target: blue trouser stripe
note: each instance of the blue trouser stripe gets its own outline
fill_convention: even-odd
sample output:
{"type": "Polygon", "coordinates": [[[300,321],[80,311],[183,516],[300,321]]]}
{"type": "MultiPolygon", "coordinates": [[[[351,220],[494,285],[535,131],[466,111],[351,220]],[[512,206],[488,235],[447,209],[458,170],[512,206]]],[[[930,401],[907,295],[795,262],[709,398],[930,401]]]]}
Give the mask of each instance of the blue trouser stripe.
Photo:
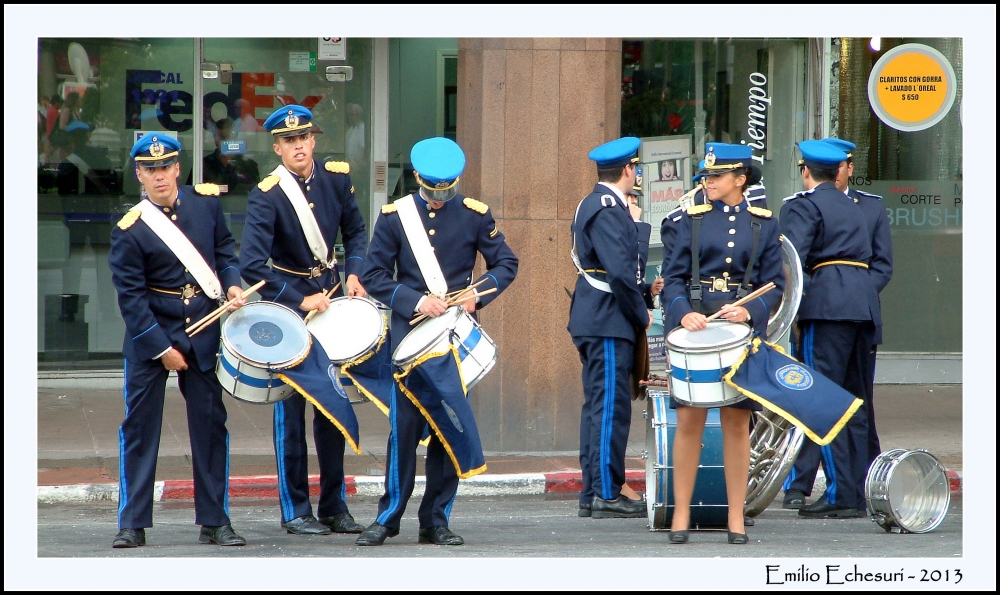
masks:
{"type": "Polygon", "coordinates": [[[826,499],[829,504],[837,504],[837,491],[836,468],[834,463],[834,459],[830,445],[821,446],[820,450],[826,467],[825,471],[827,478],[827,488],[825,493],[826,499]]]}
{"type": "Polygon", "coordinates": [[[794,464],[789,474],[786,478],[783,484],[782,489],[787,492],[796,478],[796,472],[794,464]]]}
{"type": "Polygon", "coordinates": [[[602,419],[600,461],[602,484],[602,498],[606,500],[613,499],[610,472],[610,449],[616,385],[615,370],[615,347],[613,338],[604,338],[605,376],[604,410],[602,419]]]}
{"type": "Polygon", "coordinates": [[[230,435],[227,429],[226,438],[226,463],[225,484],[225,488],[223,496],[223,506],[226,516],[229,516],[229,491],[230,469],[230,435]]]}
{"type": "Polygon", "coordinates": [[[285,452],[284,403],[279,401],[275,403],[274,412],[274,419],[276,455],[278,470],[279,501],[282,509],[282,520],[286,522],[293,519],[294,509],[286,483],[285,452]]]}
{"type": "Polygon", "coordinates": [[[457,497],[457,490],[447,505],[444,510],[444,514],[446,519],[450,519],[450,514],[454,503],[457,497]]]}
{"type": "Polygon", "coordinates": [[[390,407],[390,449],[389,456],[390,460],[389,471],[386,478],[386,488],[390,495],[389,507],[376,519],[378,523],[384,525],[396,512],[399,505],[400,497],[398,452],[397,407],[396,403],[397,397],[395,382],[393,382],[390,407]]]}
{"type": "MultiPolygon", "coordinates": [[[[120,479],[119,498],[120,502],[118,512],[119,529],[126,528],[121,526],[121,515],[128,501],[128,489],[125,462],[125,453],[124,420],[122,425],[119,429],[119,475],[120,479]]],[[[123,380],[123,395],[125,407],[125,420],[128,416],[128,363],[126,359],[124,363],[123,380]]]]}

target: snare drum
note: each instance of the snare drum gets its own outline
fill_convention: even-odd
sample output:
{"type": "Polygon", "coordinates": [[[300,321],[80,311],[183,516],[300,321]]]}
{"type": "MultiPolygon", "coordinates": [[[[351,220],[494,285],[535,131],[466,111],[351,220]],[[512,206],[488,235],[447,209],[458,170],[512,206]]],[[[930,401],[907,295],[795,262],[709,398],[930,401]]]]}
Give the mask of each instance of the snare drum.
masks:
{"type": "Polygon", "coordinates": [[[945,470],[937,458],[925,450],[893,449],[880,454],[871,464],[865,482],[865,493],[868,509],[874,522],[878,523],[887,532],[927,533],[938,527],[943,521],[950,504],[950,484],[945,470]]]}
{"type": "MultiPolygon", "coordinates": [[[[666,391],[647,388],[647,417],[646,451],[646,495],[649,530],[654,531],[669,530],[674,509],[672,444],[676,433],[676,412],[668,407],[670,394],[666,391]]],[[[723,442],[719,410],[709,410],[707,416],[702,441],[703,445],[690,508],[690,529],[724,528],[728,526],[728,503],[723,462],[723,442]]]]}
{"type": "Polygon", "coordinates": [[[672,395],[682,405],[695,407],[710,408],[735,404],[745,399],[745,395],[725,383],[722,378],[743,355],[751,337],[751,328],[745,324],[717,320],[708,322],[706,330],[690,331],[682,327],[677,327],[668,334],[665,340],[672,395]]]}
{"type": "Polygon", "coordinates": [[[475,319],[460,306],[453,306],[442,315],[435,318],[429,318],[418,325],[403,338],[397,346],[393,354],[393,363],[401,368],[406,369],[425,354],[444,352],[453,344],[456,348],[461,362],[460,369],[465,386],[470,389],[488,373],[497,361],[497,346],[475,319]]]}
{"type": "Polygon", "coordinates": [[[287,307],[272,302],[258,301],[249,303],[229,315],[221,328],[222,344],[216,369],[217,376],[224,390],[240,401],[259,404],[271,404],[282,400],[294,393],[294,389],[277,377],[277,373],[300,362],[307,356],[311,346],[310,337],[305,325],[299,315],[287,307]]]}
{"type": "Polygon", "coordinates": [[[367,298],[359,297],[349,298],[345,296],[332,299],[329,306],[324,312],[316,314],[305,326],[322,346],[332,363],[339,365],[364,357],[375,352],[386,335],[387,323],[376,302],[367,298]]]}

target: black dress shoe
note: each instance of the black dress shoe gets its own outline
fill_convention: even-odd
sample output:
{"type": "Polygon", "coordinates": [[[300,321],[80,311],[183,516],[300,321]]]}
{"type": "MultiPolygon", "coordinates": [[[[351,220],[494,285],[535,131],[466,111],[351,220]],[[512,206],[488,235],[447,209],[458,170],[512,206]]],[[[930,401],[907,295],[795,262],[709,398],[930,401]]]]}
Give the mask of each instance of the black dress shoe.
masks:
{"type": "Polygon", "coordinates": [[[448,527],[444,525],[441,525],[419,530],[418,542],[422,544],[449,545],[455,546],[464,544],[464,539],[450,531],[448,527]]]}
{"type": "Polygon", "coordinates": [[[231,525],[215,526],[202,526],[199,537],[199,541],[206,544],[213,543],[222,546],[242,546],[246,545],[246,540],[241,536],[235,533],[231,525]]]}
{"type": "Polygon", "coordinates": [[[331,533],[330,528],[319,522],[313,515],[305,515],[280,524],[288,533],[306,535],[326,535],[331,533]]]}
{"type": "Polygon", "coordinates": [[[748,535],[745,533],[738,533],[727,530],[727,538],[728,544],[744,544],[748,543],[748,535]]]}
{"type": "Polygon", "coordinates": [[[120,530],[114,539],[112,545],[113,548],[132,548],[145,545],[145,534],[143,528],[136,529],[126,528],[120,530]]]}
{"type": "Polygon", "coordinates": [[[611,518],[643,518],[647,516],[647,511],[645,502],[638,500],[632,500],[624,496],[620,496],[613,500],[605,500],[595,496],[591,506],[591,516],[596,519],[611,518]]]}
{"type": "Polygon", "coordinates": [[[591,517],[592,512],[591,509],[591,504],[587,503],[579,503],[578,517],[591,517]]]}
{"type": "Polygon", "coordinates": [[[805,504],[806,495],[802,490],[790,490],[784,493],[782,508],[785,509],[801,509],[805,504]]]}
{"type": "Polygon", "coordinates": [[[754,526],[755,524],[755,520],[751,517],[745,516],[744,519],[744,526],[754,526]]]}
{"type": "Polygon", "coordinates": [[[683,530],[681,531],[670,531],[669,538],[669,542],[673,544],[684,544],[688,542],[689,534],[689,530],[683,530]]]}
{"type": "Polygon", "coordinates": [[[386,538],[396,536],[400,533],[398,529],[391,529],[375,522],[361,533],[354,543],[359,546],[377,546],[382,545],[386,538]]]}
{"type": "Polygon", "coordinates": [[[336,515],[319,519],[319,523],[328,527],[335,533],[358,534],[362,533],[365,527],[357,523],[353,517],[349,512],[345,511],[336,515]]]}
{"type": "Polygon", "coordinates": [[[800,508],[798,513],[800,517],[809,518],[859,518],[859,511],[854,507],[839,506],[828,503],[825,498],[821,498],[813,504],[800,508]]]}

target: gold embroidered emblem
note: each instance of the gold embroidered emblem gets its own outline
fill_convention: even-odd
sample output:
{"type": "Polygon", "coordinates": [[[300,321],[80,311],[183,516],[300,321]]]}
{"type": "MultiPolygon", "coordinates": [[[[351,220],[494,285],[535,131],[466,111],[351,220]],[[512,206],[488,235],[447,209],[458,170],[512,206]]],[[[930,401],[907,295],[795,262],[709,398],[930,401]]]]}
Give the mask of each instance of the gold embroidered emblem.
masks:
{"type": "Polygon", "coordinates": [[[219,185],[212,183],[201,183],[194,186],[195,192],[201,195],[210,196],[220,196],[220,189],[219,185]]]}
{"type": "Polygon", "coordinates": [[[325,169],[331,173],[342,174],[349,174],[350,168],[349,163],[342,161],[329,161],[325,163],[325,169]]]}
{"type": "Polygon", "coordinates": [[[759,217],[768,219],[772,217],[772,212],[768,209],[757,207],[751,206],[746,210],[752,214],[759,217]]]}
{"type": "Polygon", "coordinates": [[[299,124],[299,117],[295,115],[292,110],[289,110],[288,115],[285,119],[285,124],[286,128],[296,128],[299,124]]]}
{"type": "Polygon", "coordinates": [[[149,148],[150,156],[156,158],[157,158],[163,155],[165,151],[164,145],[162,143],[158,142],[158,138],[154,136],[151,144],[149,148]]]}
{"type": "Polygon", "coordinates": [[[714,153],[710,149],[709,153],[705,157],[705,167],[712,167],[716,161],[716,157],[714,153]]]}
{"type": "Polygon", "coordinates": [[[710,204],[702,204],[691,207],[687,210],[687,214],[692,216],[697,215],[702,215],[711,211],[714,207],[710,204]]]}
{"type": "Polygon", "coordinates": [[[129,228],[141,217],[141,211],[137,208],[132,208],[121,218],[117,224],[120,229],[125,230],[129,228]]]}
{"type": "Polygon", "coordinates": [[[394,202],[390,204],[382,205],[381,212],[384,214],[389,214],[393,213],[397,211],[397,206],[394,202]]]}
{"type": "Polygon", "coordinates": [[[486,214],[488,210],[488,205],[471,197],[464,198],[463,204],[468,208],[481,214],[486,214]]]}

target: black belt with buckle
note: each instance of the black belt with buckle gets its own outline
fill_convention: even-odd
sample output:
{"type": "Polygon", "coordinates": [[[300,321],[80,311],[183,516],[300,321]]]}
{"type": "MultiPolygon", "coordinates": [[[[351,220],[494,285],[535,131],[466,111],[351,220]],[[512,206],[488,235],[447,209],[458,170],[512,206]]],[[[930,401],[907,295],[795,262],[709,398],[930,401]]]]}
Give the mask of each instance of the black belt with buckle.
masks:
{"type": "Polygon", "coordinates": [[[734,291],[739,287],[740,283],[733,281],[728,277],[712,277],[709,279],[700,279],[701,283],[709,286],[708,292],[730,292],[734,291]]]}
{"type": "Polygon", "coordinates": [[[272,263],[273,268],[291,274],[308,278],[319,278],[328,268],[324,263],[308,269],[301,269],[285,267],[272,263]]]}
{"type": "Polygon", "coordinates": [[[147,288],[152,291],[165,294],[179,297],[181,299],[189,299],[203,292],[199,287],[189,284],[187,284],[178,290],[173,290],[148,286],[147,288]]]}

